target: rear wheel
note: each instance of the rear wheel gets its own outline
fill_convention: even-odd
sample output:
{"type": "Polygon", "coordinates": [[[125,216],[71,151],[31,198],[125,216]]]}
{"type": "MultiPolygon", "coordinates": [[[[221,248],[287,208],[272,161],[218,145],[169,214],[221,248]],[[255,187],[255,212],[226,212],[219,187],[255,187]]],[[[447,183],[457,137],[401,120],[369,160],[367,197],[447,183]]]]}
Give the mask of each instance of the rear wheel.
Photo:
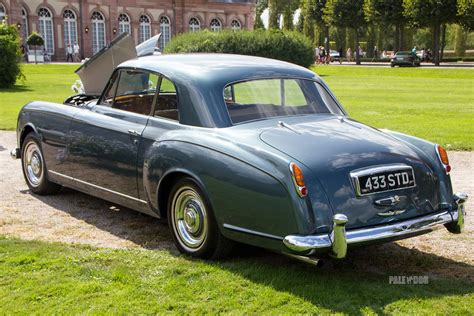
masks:
{"type": "Polygon", "coordinates": [[[61,186],[49,181],[47,177],[47,172],[39,140],[36,134],[31,133],[26,136],[22,146],[22,167],[25,180],[28,186],[32,192],[41,195],[54,194],[60,190],[61,186]]]}
{"type": "Polygon", "coordinates": [[[225,256],[230,252],[233,243],[222,235],[218,227],[210,204],[207,198],[196,182],[190,178],[184,178],[177,181],[171,190],[168,202],[168,223],[175,243],[180,252],[196,257],[216,259],[225,256]]]}

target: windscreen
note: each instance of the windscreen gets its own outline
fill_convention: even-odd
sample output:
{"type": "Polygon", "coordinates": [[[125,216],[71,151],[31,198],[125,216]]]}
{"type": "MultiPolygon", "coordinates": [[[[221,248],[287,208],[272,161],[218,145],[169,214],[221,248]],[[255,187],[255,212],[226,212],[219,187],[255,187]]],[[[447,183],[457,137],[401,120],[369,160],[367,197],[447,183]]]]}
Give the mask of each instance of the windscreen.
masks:
{"type": "Polygon", "coordinates": [[[226,105],[232,121],[234,124],[274,117],[314,114],[334,114],[339,115],[343,114],[340,108],[323,86],[316,82],[310,80],[300,79],[261,79],[230,84],[224,90],[224,97],[226,105]]]}

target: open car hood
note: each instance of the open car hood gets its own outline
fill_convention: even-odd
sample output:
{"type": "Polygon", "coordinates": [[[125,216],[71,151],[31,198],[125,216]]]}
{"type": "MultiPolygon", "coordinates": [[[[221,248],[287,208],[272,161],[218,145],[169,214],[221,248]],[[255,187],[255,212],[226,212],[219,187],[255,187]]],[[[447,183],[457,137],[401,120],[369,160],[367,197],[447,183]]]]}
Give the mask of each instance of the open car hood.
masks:
{"type": "Polygon", "coordinates": [[[128,60],[147,55],[151,55],[155,52],[156,46],[161,35],[159,34],[155,36],[135,47],[133,39],[128,33],[123,33],[117,37],[108,45],[102,49],[79,67],[75,72],[81,79],[85,95],[100,95],[111,75],[116,67],[123,62],[128,60]]]}

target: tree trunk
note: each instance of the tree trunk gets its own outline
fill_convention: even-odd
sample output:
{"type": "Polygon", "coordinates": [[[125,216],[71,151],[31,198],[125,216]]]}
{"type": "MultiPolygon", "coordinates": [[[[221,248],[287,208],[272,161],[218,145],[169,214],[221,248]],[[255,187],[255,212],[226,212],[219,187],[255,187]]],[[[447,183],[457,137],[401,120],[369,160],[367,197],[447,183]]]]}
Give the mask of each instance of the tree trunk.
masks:
{"type": "Polygon", "coordinates": [[[465,55],[467,43],[467,32],[464,31],[460,25],[456,25],[455,40],[455,55],[460,57],[464,57],[465,55]]]}
{"type": "Polygon", "coordinates": [[[439,43],[440,27],[440,23],[438,22],[436,22],[434,26],[433,37],[434,35],[434,47],[433,51],[434,63],[436,66],[439,66],[440,62],[439,57],[439,43]]]}
{"type": "Polygon", "coordinates": [[[442,31],[441,48],[440,59],[440,63],[443,59],[444,54],[444,50],[446,43],[446,24],[443,24],[442,31]]]}
{"type": "Polygon", "coordinates": [[[293,30],[294,27],[293,22],[293,16],[294,12],[292,11],[290,7],[286,7],[288,8],[285,8],[285,11],[283,15],[283,29],[286,30],[293,30]]]}
{"type": "Polygon", "coordinates": [[[37,47],[38,46],[34,45],[35,59],[35,64],[37,64],[37,47]]]}
{"type": "Polygon", "coordinates": [[[359,65],[361,64],[359,50],[359,35],[358,28],[355,28],[355,32],[356,46],[356,64],[359,65]]]}
{"type": "Polygon", "coordinates": [[[404,27],[405,26],[401,25],[399,27],[399,39],[398,39],[399,41],[398,46],[399,50],[403,50],[404,48],[404,38],[405,34],[404,33],[404,27]]]}
{"type": "Polygon", "coordinates": [[[278,8],[277,1],[275,0],[269,0],[268,2],[269,16],[269,23],[268,28],[271,29],[279,29],[279,22],[280,12],[278,12],[278,8]]]}
{"type": "Polygon", "coordinates": [[[400,36],[400,27],[397,23],[397,25],[395,25],[395,42],[394,40],[395,44],[394,51],[396,52],[400,50],[399,40],[400,36]]]}

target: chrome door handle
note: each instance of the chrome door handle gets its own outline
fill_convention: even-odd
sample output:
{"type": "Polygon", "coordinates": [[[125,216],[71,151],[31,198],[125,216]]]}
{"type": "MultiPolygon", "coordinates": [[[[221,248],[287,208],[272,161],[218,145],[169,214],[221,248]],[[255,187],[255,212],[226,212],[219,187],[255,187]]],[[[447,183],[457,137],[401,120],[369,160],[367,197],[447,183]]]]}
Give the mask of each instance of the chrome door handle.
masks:
{"type": "Polygon", "coordinates": [[[141,133],[137,131],[130,129],[129,128],[128,132],[130,135],[137,136],[141,136],[141,133]]]}

